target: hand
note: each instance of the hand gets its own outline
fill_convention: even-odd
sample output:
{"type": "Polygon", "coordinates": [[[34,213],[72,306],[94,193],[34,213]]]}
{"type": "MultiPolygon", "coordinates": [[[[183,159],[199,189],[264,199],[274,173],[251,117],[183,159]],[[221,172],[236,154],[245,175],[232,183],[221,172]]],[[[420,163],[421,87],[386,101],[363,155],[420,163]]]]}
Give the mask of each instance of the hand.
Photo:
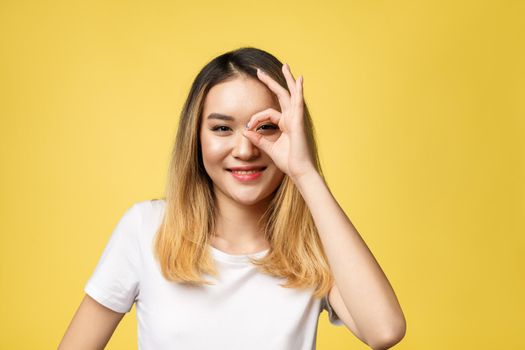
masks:
{"type": "Polygon", "coordinates": [[[285,63],[282,68],[290,93],[283,87],[269,76],[258,69],[257,75],[260,80],[267,85],[269,89],[277,95],[282,113],[272,108],[254,114],[250,119],[244,134],[251,142],[270,156],[278,168],[294,180],[305,174],[316,170],[308,149],[306,134],[304,130],[304,118],[303,78],[301,75],[296,81],[290,70],[289,66],[285,63]],[[263,135],[251,130],[261,122],[268,120],[277,125],[281,131],[281,134],[277,140],[273,141],[267,138],[263,135]]]}

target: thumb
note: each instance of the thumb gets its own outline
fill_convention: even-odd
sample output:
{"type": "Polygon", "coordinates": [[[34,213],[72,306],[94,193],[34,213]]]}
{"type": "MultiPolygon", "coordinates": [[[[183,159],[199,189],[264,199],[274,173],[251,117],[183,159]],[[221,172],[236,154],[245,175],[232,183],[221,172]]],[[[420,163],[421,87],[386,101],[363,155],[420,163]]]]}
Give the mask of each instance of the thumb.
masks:
{"type": "Polygon", "coordinates": [[[270,149],[271,143],[271,142],[266,139],[260,134],[256,132],[248,130],[244,130],[243,132],[243,136],[247,137],[251,142],[266,153],[268,153],[270,149]]]}

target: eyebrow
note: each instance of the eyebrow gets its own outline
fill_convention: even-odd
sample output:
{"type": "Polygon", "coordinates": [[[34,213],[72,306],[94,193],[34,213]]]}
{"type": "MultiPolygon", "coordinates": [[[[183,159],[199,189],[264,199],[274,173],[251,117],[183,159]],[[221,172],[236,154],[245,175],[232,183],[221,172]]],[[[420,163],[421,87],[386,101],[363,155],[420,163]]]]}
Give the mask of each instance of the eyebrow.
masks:
{"type": "Polygon", "coordinates": [[[230,116],[218,113],[210,113],[207,118],[207,120],[214,119],[224,120],[228,121],[232,121],[235,119],[231,116],[230,116]]]}

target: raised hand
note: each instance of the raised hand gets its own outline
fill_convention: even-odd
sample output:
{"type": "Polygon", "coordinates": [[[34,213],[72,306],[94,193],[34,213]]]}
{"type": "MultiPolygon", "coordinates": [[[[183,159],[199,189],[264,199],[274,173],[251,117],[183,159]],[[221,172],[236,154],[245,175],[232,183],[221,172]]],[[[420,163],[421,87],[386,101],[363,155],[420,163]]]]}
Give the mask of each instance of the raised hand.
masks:
{"type": "Polygon", "coordinates": [[[306,135],[304,128],[304,108],[303,85],[303,77],[301,76],[296,80],[293,76],[288,65],[285,63],[282,68],[287,84],[289,92],[277,82],[258,68],[257,74],[258,78],[277,96],[282,112],[270,108],[255,114],[251,117],[243,134],[259,148],[270,156],[278,168],[289,176],[293,180],[307,173],[315,170],[314,163],[309,153],[306,135]],[[263,135],[251,130],[260,123],[268,120],[277,125],[281,131],[281,134],[277,140],[273,141],[267,138],[263,135]]]}

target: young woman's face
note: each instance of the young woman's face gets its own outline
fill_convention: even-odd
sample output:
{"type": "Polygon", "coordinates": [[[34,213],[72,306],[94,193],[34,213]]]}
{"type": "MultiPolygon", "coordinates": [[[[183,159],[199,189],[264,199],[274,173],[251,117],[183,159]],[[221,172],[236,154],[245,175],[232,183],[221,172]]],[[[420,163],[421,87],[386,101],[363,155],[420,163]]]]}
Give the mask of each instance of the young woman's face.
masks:
{"type": "MultiPolygon", "coordinates": [[[[201,127],[200,136],[203,162],[207,173],[213,181],[215,194],[219,200],[229,198],[246,205],[253,205],[268,197],[278,186],[284,177],[284,173],[277,168],[270,157],[251,142],[243,133],[246,124],[252,115],[268,108],[280,109],[277,99],[273,94],[262,82],[250,77],[240,76],[212,87],[205,99],[201,121],[201,127]],[[262,166],[266,168],[256,176],[236,174],[229,169],[233,167],[262,166]],[[249,177],[244,180],[240,177],[249,177]]],[[[256,126],[255,130],[271,140],[277,140],[281,132],[278,126],[267,120],[256,126]]]]}

